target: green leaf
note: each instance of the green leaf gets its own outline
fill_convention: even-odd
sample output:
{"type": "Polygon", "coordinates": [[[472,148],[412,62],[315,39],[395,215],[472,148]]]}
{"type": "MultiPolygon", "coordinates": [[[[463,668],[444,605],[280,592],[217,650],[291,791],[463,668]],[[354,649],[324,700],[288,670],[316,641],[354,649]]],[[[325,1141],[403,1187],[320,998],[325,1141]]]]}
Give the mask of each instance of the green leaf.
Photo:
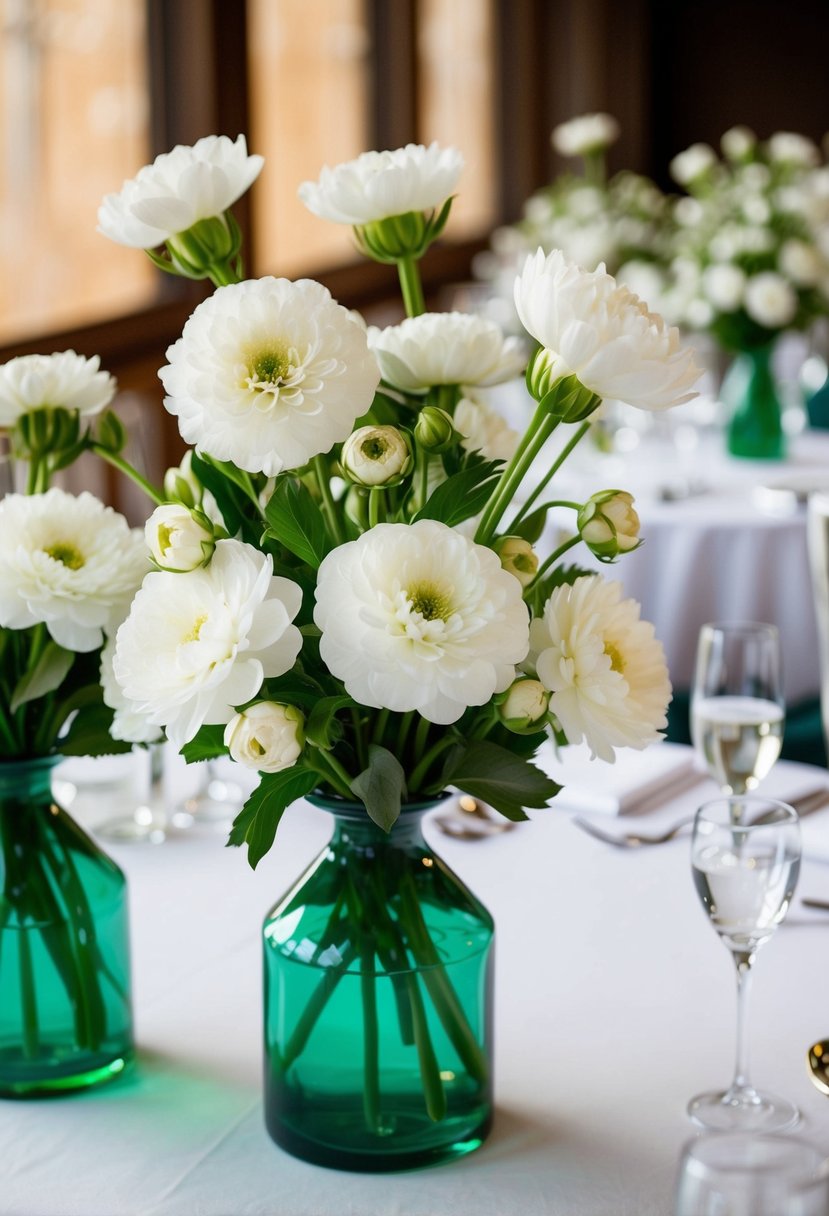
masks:
{"type": "Polygon", "coordinates": [[[263,776],[259,785],[252,793],[235,819],[228,840],[228,845],[239,846],[248,844],[248,862],[253,869],[272,846],[280,820],[287,807],[297,799],[311,792],[319,780],[319,775],[314,770],[296,766],[278,773],[263,776]]]}
{"type": "Polygon", "coordinates": [[[126,429],[118,416],[111,410],[107,410],[100,419],[97,426],[97,440],[99,444],[114,454],[119,454],[126,445],[127,437],[126,429]]]}
{"type": "Polygon", "coordinates": [[[240,494],[220,470],[197,455],[194,450],[191,460],[191,469],[198,482],[214,496],[225,526],[231,535],[236,534],[242,526],[244,519],[244,512],[240,503],[240,494]]]}
{"type": "Polygon", "coordinates": [[[354,706],[355,703],[350,696],[340,695],[318,699],[306,720],[304,733],[311,742],[321,748],[328,750],[338,741],[342,734],[342,728],[335,715],[341,709],[354,706]]]}
{"type": "Polygon", "coordinates": [[[511,820],[518,821],[527,819],[524,807],[545,808],[561,787],[532,764],[502,747],[487,741],[473,741],[460,756],[455,755],[444,773],[444,782],[452,785],[490,805],[511,820]]]}
{"type": "Polygon", "coordinates": [[[487,504],[500,474],[501,462],[493,461],[466,468],[439,484],[415,516],[413,522],[422,519],[432,519],[440,521],[451,527],[479,513],[487,504]]]}
{"type": "Polygon", "coordinates": [[[548,512],[546,505],[538,508],[517,525],[509,524],[508,529],[510,535],[516,535],[521,537],[531,544],[535,544],[541,536],[544,528],[548,512]]]}
{"type": "Polygon", "coordinates": [[[405,772],[397,759],[389,750],[373,743],[369,747],[369,766],[351,782],[351,789],[364,803],[371,819],[387,833],[400,815],[401,803],[406,794],[405,772]]]}
{"type": "Polygon", "coordinates": [[[322,512],[307,488],[298,480],[289,476],[283,476],[278,481],[265,510],[266,519],[276,537],[283,546],[316,569],[332,547],[322,512]]]}
{"type": "Polygon", "coordinates": [[[67,733],[58,740],[56,750],[61,754],[67,756],[98,756],[128,752],[133,748],[131,743],[114,740],[109,732],[113,717],[113,711],[101,702],[81,709],[76,713],[69,726],[67,733]]]}
{"type": "Polygon", "coordinates": [[[50,639],[35,665],[23,675],[13,691],[10,703],[10,709],[13,714],[21,706],[54,691],[60,687],[68,673],[76,657],[74,652],[66,650],[50,639]]]}
{"type": "Polygon", "coordinates": [[[227,754],[227,749],[224,744],[223,737],[225,729],[225,725],[209,725],[201,727],[197,733],[181,750],[181,754],[188,764],[213,759],[227,754]]]}
{"type": "Polygon", "coordinates": [[[281,676],[267,678],[256,699],[275,701],[281,703],[294,705],[304,710],[311,710],[323,695],[319,683],[297,671],[291,671],[281,676]]]}

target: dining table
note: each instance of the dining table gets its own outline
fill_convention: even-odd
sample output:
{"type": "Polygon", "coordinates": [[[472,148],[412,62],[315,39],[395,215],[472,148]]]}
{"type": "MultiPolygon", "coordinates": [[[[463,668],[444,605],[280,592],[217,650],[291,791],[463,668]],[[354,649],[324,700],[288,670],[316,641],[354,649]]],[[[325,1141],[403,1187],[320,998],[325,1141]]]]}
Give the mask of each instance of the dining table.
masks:
{"type": "MultiPolygon", "coordinates": [[[[262,922],[266,912],[326,844],[332,826],[328,814],[301,800],[284,815],[273,850],[251,871],[244,850],[225,847],[226,833],[215,828],[169,835],[163,844],[106,845],[129,879],[137,1054],[126,1076],[71,1097],[0,1102],[0,1215],[5,1216],[612,1216],[670,1216],[681,1149],[696,1132],[685,1111],[692,1094],[728,1084],[734,1064],[735,967],[703,911],[691,880],[689,827],[662,846],[623,849],[594,838],[577,824],[566,789],[552,804],[511,829],[475,841],[447,836],[432,813],[425,831],[431,846],[491,910],[496,924],[495,1029],[495,1116],[493,1130],[479,1150],[447,1164],[409,1172],[363,1175],[324,1168],[291,1157],[267,1137],[262,1110],[262,922]]],[[[752,1078],[758,1085],[791,1098],[803,1112],[800,1133],[829,1153],[829,1101],[810,1082],[805,1061],[810,1044],[829,1035],[829,913],[804,907],[802,897],[829,899],[829,792],[826,806],[803,820],[804,863],[788,916],[758,956],[749,1019],[752,1078]]],[[[634,823],[647,830],[690,817],[717,789],[701,772],[653,789],[662,743],[637,754],[646,804],[627,799],[625,814],[614,814],[605,796],[613,768],[598,761],[590,775],[600,813],[581,800],[581,812],[614,832],[634,823]]],[[[763,783],[763,793],[788,799],[829,782],[826,769],[781,760],[763,783]]],[[[93,835],[101,816],[91,799],[82,817],[93,835]]],[[[550,750],[539,761],[555,775],[559,761],[550,750]]]]}

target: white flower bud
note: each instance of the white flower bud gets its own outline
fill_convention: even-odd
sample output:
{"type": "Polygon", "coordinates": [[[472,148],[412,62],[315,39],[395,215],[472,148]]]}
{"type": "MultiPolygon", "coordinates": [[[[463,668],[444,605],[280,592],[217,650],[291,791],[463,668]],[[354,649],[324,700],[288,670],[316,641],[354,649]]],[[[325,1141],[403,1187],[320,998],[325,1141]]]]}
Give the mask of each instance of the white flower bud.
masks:
{"type": "Polygon", "coordinates": [[[757,143],[757,137],[751,129],[745,126],[738,125],[729,129],[722,135],[720,143],[724,155],[731,161],[741,161],[751,155],[757,143]]]}
{"type": "Polygon", "coordinates": [[[794,319],[797,309],[797,296],[790,284],[777,273],[769,271],[760,273],[749,278],[745,290],[745,308],[748,315],[760,325],[770,329],[783,329],[794,319]]]}
{"type": "Polygon", "coordinates": [[[233,760],[246,767],[265,773],[275,773],[291,767],[299,757],[304,747],[304,717],[296,707],[273,702],[260,701],[234,716],[224,730],[224,742],[233,760]]]}
{"type": "Polygon", "coordinates": [[[508,728],[521,732],[536,723],[540,723],[547,713],[549,704],[549,694],[540,681],[527,678],[521,678],[512,683],[498,709],[499,715],[502,721],[508,728]]]}
{"type": "Polygon", "coordinates": [[[742,302],[746,279],[744,272],[736,265],[730,263],[709,265],[704,272],[702,280],[703,289],[707,298],[718,312],[732,312],[737,310],[742,302]]]}
{"type": "Polygon", "coordinates": [[[188,572],[208,563],[215,547],[215,539],[212,529],[206,528],[207,517],[200,513],[200,520],[185,506],[179,503],[169,503],[157,507],[145,524],[145,539],[155,562],[161,569],[174,572],[188,572]]]}
{"type": "Polygon", "coordinates": [[[776,163],[802,167],[814,167],[819,163],[820,155],[817,147],[812,140],[798,133],[790,132],[777,132],[768,139],[767,149],[768,155],[771,161],[776,163]]]}
{"type": "Polygon", "coordinates": [[[408,441],[403,432],[392,426],[364,426],[353,432],[343,445],[341,460],[343,470],[349,479],[358,484],[369,487],[395,485],[411,470],[412,458],[408,441]]]}
{"type": "Polygon", "coordinates": [[[594,113],[578,116],[555,127],[551,135],[551,141],[556,151],[565,156],[584,156],[607,148],[618,139],[620,131],[619,124],[615,118],[605,113],[594,113]]]}
{"type": "Polygon", "coordinates": [[[689,185],[710,171],[717,162],[716,154],[710,146],[704,143],[694,143],[671,160],[669,167],[671,175],[677,183],[684,186],[689,185]]]}
{"type": "Polygon", "coordinates": [[[816,285],[820,279],[823,268],[821,258],[814,246],[798,239],[791,239],[784,242],[779,254],[779,266],[782,273],[798,286],[810,287],[816,285]]]}
{"type": "Polygon", "coordinates": [[[538,569],[539,561],[530,543],[520,536],[507,536],[498,541],[496,548],[502,567],[517,578],[522,587],[526,587],[533,579],[538,569]]]}
{"type": "Polygon", "coordinates": [[[578,516],[578,529],[583,540],[594,555],[605,561],[612,561],[621,554],[639,547],[640,520],[633,506],[634,498],[626,491],[608,490],[593,495],[580,510],[578,516]]]}

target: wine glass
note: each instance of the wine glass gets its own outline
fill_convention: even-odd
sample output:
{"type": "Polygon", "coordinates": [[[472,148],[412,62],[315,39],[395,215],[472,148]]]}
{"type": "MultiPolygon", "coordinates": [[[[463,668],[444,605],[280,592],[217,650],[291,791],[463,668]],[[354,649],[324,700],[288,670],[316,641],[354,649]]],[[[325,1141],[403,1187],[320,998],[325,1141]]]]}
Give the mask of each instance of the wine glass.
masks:
{"type": "Polygon", "coordinates": [[[780,754],[785,718],[785,704],[782,689],[779,634],[775,626],[766,623],[705,624],[700,631],[691,704],[691,724],[694,747],[725,794],[741,794],[755,789],[768,773],[780,754]]]}
{"type": "Polygon", "coordinates": [[[826,1160],[817,1147],[799,1137],[736,1132],[697,1138],[684,1147],[676,1188],[676,1216],[826,1216],[829,1211],[829,1180],[826,1160]]]}
{"type": "Polygon", "coordinates": [[[799,821],[796,812],[785,803],[755,795],[722,797],[702,805],[695,816],[692,840],[692,869],[695,886],[705,910],[719,936],[732,955],[737,973],[737,1030],[736,1061],[733,1081],[726,1091],[701,1094],[690,1102],[687,1113],[696,1124],[711,1130],[781,1131],[794,1126],[800,1117],[797,1108],[788,1100],[757,1091],[749,1080],[747,1043],[745,1032],[749,983],[757,951],[770,937],[787,912],[797,880],[801,854],[799,821]]]}

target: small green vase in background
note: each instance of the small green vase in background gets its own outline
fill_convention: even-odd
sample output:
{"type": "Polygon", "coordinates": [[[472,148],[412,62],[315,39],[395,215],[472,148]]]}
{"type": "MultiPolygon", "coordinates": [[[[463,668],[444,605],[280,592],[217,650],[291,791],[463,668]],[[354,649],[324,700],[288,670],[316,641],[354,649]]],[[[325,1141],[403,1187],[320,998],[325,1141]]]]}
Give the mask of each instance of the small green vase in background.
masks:
{"type": "Polygon", "coordinates": [[[785,456],[785,438],[781,422],[782,409],[772,368],[773,344],[748,349],[738,354],[723,383],[722,396],[724,402],[734,408],[728,427],[727,442],[728,451],[733,455],[741,458],[779,460],[785,456]]]}
{"type": "Polygon", "coordinates": [[[57,756],[0,763],[0,1097],[36,1097],[59,1094],[104,1082],[122,1073],[133,1056],[126,881],[121,871],[51,797],[51,776],[57,756]]]}
{"type": "Polygon", "coordinates": [[[480,1146],[491,1125],[493,921],[485,909],[427,844],[421,833],[422,814],[434,803],[405,807],[388,835],[373,823],[361,804],[311,799],[335,815],[333,839],[291,891],[269,912],[264,925],[265,977],[265,1113],[269,1134],[292,1155],[341,1170],[384,1171],[427,1165],[464,1154],[480,1146]]]}

